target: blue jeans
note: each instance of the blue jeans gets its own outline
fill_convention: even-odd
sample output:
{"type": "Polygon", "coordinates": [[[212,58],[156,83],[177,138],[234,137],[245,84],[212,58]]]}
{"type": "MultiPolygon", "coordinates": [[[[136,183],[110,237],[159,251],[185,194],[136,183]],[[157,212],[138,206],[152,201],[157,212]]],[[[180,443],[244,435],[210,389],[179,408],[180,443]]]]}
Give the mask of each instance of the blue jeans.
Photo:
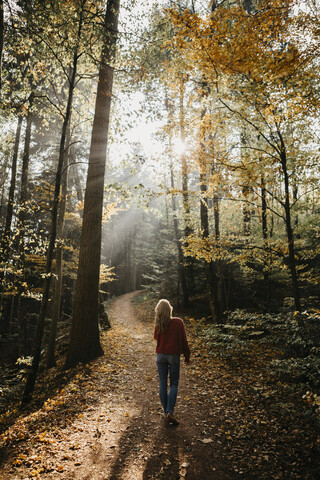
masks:
{"type": "Polygon", "coordinates": [[[180,369],[180,354],[163,354],[159,353],[157,356],[157,365],[159,377],[159,390],[160,400],[165,414],[169,412],[174,412],[174,408],[176,403],[178,388],[180,369]],[[167,389],[168,371],[170,376],[170,385],[169,394],[167,393],[167,389]]]}

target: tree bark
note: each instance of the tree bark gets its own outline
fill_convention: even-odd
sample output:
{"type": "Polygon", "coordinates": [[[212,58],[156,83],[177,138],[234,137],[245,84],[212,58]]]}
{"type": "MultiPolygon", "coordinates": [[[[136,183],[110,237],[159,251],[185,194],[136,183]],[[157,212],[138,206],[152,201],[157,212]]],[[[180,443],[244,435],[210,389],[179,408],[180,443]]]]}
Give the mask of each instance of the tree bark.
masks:
{"type": "Polygon", "coordinates": [[[83,194],[81,182],[80,178],[77,164],[74,164],[72,169],[73,175],[73,180],[75,185],[78,202],[82,203],[84,199],[83,196],[83,194]]]}
{"type": "Polygon", "coordinates": [[[262,233],[264,244],[264,269],[263,274],[264,278],[267,288],[267,299],[269,304],[270,298],[270,285],[268,268],[269,264],[269,257],[270,251],[268,243],[268,236],[267,209],[266,188],[265,179],[263,174],[261,177],[261,200],[262,222],[262,233]]]}
{"type": "Polygon", "coordinates": [[[294,242],[294,236],[291,223],[291,211],[290,202],[289,181],[289,177],[287,169],[287,159],[285,145],[282,136],[279,134],[281,144],[280,159],[283,173],[284,177],[285,197],[285,201],[284,205],[287,237],[288,245],[289,257],[288,257],[291,274],[293,293],[294,301],[296,310],[301,311],[300,297],[296,267],[295,251],[294,242]]]}
{"type": "MultiPolygon", "coordinates": [[[[68,176],[69,170],[68,166],[69,160],[69,149],[66,149],[65,162],[63,166],[63,170],[61,192],[61,196],[59,214],[57,225],[57,237],[58,243],[56,249],[56,259],[55,272],[56,276],[54,280],[54,289],[52,313],[47,354],[47,367],[50,368],[56,366],[55,352],[56,342],[56,335],[58,323],[60,316],[61,301],[63,282],[63,248],[61,243],[63,239],[63,231],[67,200],[68,180],[68,176]]],[[[67,134],[67,145],[70,145],[70,124],[69,122],[67,134]]]]}
{"type": "MultiPolygon", "coordinates": [[[[248,237],[251,233],[251,216],[250,209],[248,205],[245,200],[243,206],[243,234],[248,237]]],[[[241,149],[241,155],[243,155],[243,151],[246,147],[248,142],[247,135],[247,133],[244,126],[242,126],[243,130],[240,135],[241,149]]],[[[244,185],[242,188],[242,193],[246,200],[247,195],[249,194],[249,190],[248,186],[244,185]]]]}
{"type": "MultiPolygon", "coordinates": [[[[185,306],[189,304],[189,296],[188,287],[186,279],[185,268],[185,261],[182,249],[182,245],[180,239],[181,235],[179,232],[179,227],[177,213],[177,208],[175,195],[176,194],[172,193],[171,198],[171,202],[173,218],[173,225],[175,240],[177,248],[178,256],[178,286],[177,290],[178,294],[178,302],[180,297],[180,283],[182,288],[183,303],[185,306]]],[[[168,96],[166,91],[166,107],[168,112],[169,122],[169,154],[172,158],[172,128],[170,128],[171,119],[173,115],[173,105],[168,96]]],[[[174,192],[175,187],[173,167],[172,163],[170,163],[170,180],[171,188],[174,192]]]]}
{"type": "Polygon", "coordinates": [[[18,226],[20,230],[19,236],[20,238],[20,245],[22,241],[22,244],[20,247],[20,252],[23,248],[26,213],[26,204],[28,197],[28,177],[29,169],[30,151],[31,135],[33,115],[31,110],[33,103],[33,99],[31,96],[27,118],[24,147],[22,163],[21,180],[20,192],[19,205],[20,208],[18,218],[18,226]]]}
{"type": "Polygon", "coordinates": [[[26,335],[27,329],[25,317],[25,312],[21,301],[21,297],[24,289],[22,285],[24,283],[25,271],[25,252],[24,248],[25,242],[26,218],[26,212],[28,196],[28,178],[29,174],[30,152],[31,135],[32,127],[33,115],[31,111],[33,104],[33,95],[31,95],[29,102],[29,106],[27,118],[22,165],[20,195],[19,203],[18,224],[18,251],[19,253],[18,266],[22,271],[23,273],[18,286],[18,291],[17,316],[23,345],[26,345],[26,335]]]}
{"type": "Polygon", "coordinates": [[[110,64],[114,59],[116,47],[118,24],[118,16],[120,0],[108,0],[104,26],[105,30],[105,39],[102,53],[91,142],[84,206],[82,231],[81,235],[79,261],[70,342],[66,363],[67,369],[81,362],[86,362],[104,354],[100,344],[98,321],[99,286],[103,200],[105,167],[112,91],[114,70],[110,64]]]}
{"type": "MultiPolygon", "coordinates": [[[[177,210],[175,197],[173,192],[172,197],[173,224],[178,254],[178,276],[180,280],[181,284],[183,299],[183,303],[185,306],[189,304],[189,297],[187,284],[186,279],[184,261],[184,257],[181,243],[180,239],[178,222],[177,215],[177,210]]],[[[175,187],[174,181],[173,168],[171,164],[170,166],[171,188],[174,189],[175,187]]]]}
{"type": "Polygon", "coordinates": [[[11,170],[11,177],[10,184],[8,201],[6,219],[5,228],[3,237],[2,242],[2,250],[5,255],[10,240],[12,219],[13,215],[14,196],[16,188],[16,180],[17,164],[21,131],[21,129],[23,118],[21,115],[18,120],[16,131],[14,149],[11,170]]]}
{"type": "MultiPolygon", "coordinates": [[[[210,231],[209,224],[208,205],[207,190],[208,150],[206,146],[206,137],[208,137],[208,128],[204,122],[207,111],[205,104],[203,104],[201,109],[200,120],[201,121],[200,128],[199,151],[200,207],[201,236],[204,240],[208,240],[210,231]]],[[[206,261],[206,274],[209,303],[213,321],[218,322],[223,319],[223,297],[224,293],[223,284],[223,273],[220,264],[211,258],[209,262],[206,261]]],[[[215,226],[216,240],[219,240],[220,231],[219,228],[219,217],[218,200],[215,194],[214,199],[214,208],[215,226]]],[[[202,92],[201,96],[203,102],[210,92],[207,82],[203,78],[202,87],[202,92]]],[[[212,171],[214,171],[214,163],[212,157],[212,171]]]]}
{"type": "Polygon", "coordinates": [[[2,82],[2,60],[3,52],[4,34],[4,17],[3,4],[3,0],[0,0],[0,94],[1,96],[2,82]]]}
{"type": "MultiPolygon", "coordinates": [[[[185,235],[186,237],[191,234],[192,230],[190,223],[190,207],[189,203],[188,180],[188,168],[185,151],[181,156],[181,168],[182,180],[183,202],[184,211],[185,229],[185,235]]],[[[185,131],[184,108],[184,83],[183,78],[180,82],[179,108],[180,137],[181,144],[184,144],[185,140],[185,131]]]]}
{"type": "MultiPolygon", "coordinates": [[[[181,159],[182,192],[183,201],[184,223],[184,229],[185,237],[188,237],[192,233],[193,229],[190,214],[189,194],[188,179],[188,165],[185,151],[182,152],[181,159]]],[[[180,81],[179,104],[179,113],[180,135],[181,144],[184,145],[185,141],[185,109],[184,107],[185,79],[181,77],[180,81]]],[[[187,306],[189,302],[190,292],[194,291],[195,287],[193,258],[189,257],[189,259],[184,259],[184,266],[188,295],[188,301],[183,305],[187,306]]]]}
{"type": "Polygon", "coordinates": [[[220,236],[220,217],[219,200],[218,195],[215,194],[213,198],[213,204],[214,216],[215,224],[214,222],[215,230],[215,235],[218,240],[220,236]]]}
{"type": "Polygon", "coordinates": [[[30,400],[35,385],[41,357],[41,348],[44,330],[47,309],[49,298],[54,250],[57,233],[57,223],[59,204],[60,191],[62,174],[65,155],[65,147],[67,132],[71,114],[73,95],[75,84],[79,54],[79,41],[81,37],[84,5],[86,0],[83,0],[80,13],[77,39],[78,41],[74,52],[71,73],[66,111],[62,127],[60,143],[58,163],[55,182],[55,189],[52,209],[51,224],[51,228],[49,244],[47,255],[45,277],[41,304],[37,327],[35,342],[33,359],[31,371],[27,379],[24,392],[22,399],[22,405],[27,404],[30,400]]]}
{"type": "MultiPolygon", "coordinates": [[[[201,232],[202,238],[206,241],[209,237],[209,223],[208,210],[207,187],[207,163],[206,158],[207,154],[205,146],[205,140],[206,130],[202,123],[200,130],[199,158],[200,172],[200,210],[201,232]]],[[[221,321],[223,316],[222,299],[222,289],[219,293],[219,284],[221,284],[222,278],[217,279],[217,274],[214,262],[211,258],[210,261],[206,263],[206,269],[207,283],[209,302],[213,320],[215,322],[221,321]]],[[[204,107],[201,112],[201,121],[203,121],[207,110],[204,107]]],[[[205,83],[203,88],[207,88],[205,83]]],[[[220,267],[219,269],[219,274],[221,275],[220,267]]]]}

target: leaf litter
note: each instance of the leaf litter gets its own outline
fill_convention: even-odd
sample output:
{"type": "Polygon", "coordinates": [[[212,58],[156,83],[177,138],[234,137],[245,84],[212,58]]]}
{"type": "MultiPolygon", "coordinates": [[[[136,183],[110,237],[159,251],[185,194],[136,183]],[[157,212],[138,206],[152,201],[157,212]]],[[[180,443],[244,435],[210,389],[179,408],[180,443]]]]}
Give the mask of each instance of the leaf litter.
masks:
{"type": "MultiPolygon", "coordinates": [[[[189,480],[254,479],[296,479],[311,480],[319,478],[319,465],[316,460],[320,440],[296,395],[287,392],[285,386],[274,384],[265,377],[258,365],[242,365],[236,369],[214,355],[198,335],[194,321],[185,321],[193,357],[191,366],[182,369],[176,413],[180,421],[179,427],[169,427],[163,423],[158,396],[158,387],[153,336],[153,304],[146,302],[130,302],[136,294],[132,293],[121,297],[112,304],[110,315],[113,329],[103,333],[105,355],[88,365],[81,365],[72,372],[66,372],[64,382],[57,386],[56,377],[61,376],[61,366],[43,380],[53,387],[47,389],[47,399],[40,396],[44,386],[39,385],[35,398],[42,399],[42,403],[34,401],[27,411],[19,412],[12,405],[2,418],[1,450],[2,454],[1,480],[36,478],[42,480],[61,478],[68,480],[79,478],[122,480],[156,479],[171,480],[182,478],[189,480]]],[[[259,362],[263,361],[263,350],[260,354],[259,362]]]]}

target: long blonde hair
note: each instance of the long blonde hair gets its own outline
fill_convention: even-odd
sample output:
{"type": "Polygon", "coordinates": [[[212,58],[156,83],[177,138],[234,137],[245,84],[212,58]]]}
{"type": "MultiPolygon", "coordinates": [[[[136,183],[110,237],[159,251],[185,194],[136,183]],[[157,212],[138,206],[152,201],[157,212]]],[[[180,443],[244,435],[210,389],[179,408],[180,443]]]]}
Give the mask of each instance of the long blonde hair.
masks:
{"type": "Polygon", "coordinates": [[[158,334],[164,333],[166,330],[168,326],[170,320],[172,316],[172,307],[169,302],[169,301],[165,299],[161,299],[155,308],[155,323],[157,330],[158,334]]]}

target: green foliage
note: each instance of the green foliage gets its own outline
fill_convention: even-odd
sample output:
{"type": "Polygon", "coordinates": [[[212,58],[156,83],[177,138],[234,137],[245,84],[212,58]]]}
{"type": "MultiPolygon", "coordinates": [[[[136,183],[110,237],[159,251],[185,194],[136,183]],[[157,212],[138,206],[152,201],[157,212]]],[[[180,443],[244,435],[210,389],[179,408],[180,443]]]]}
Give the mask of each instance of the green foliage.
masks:
{"type": "Polygon", "coordinates": [[[203,342],[207,345],[212,354],[225,359],[235,368],[241,368],[241,363],[246,361],[254,363],[260,360],[254,357],[260,349],[274,352],[270,361],[264,367],[266,374],[298,388],[303,392],[307,389],[319,394],[320,390],[319,370],[320,366],[320,319],[319,312],[305,312],[301,314],[292,312],[275,314],[268,313],[260,314],[255,312],[251,313],[243,310],[236,310],[229,313],[227,323],[219,325],[208,324],[205,318],[197,322],[198,334],[203,342]]]}

